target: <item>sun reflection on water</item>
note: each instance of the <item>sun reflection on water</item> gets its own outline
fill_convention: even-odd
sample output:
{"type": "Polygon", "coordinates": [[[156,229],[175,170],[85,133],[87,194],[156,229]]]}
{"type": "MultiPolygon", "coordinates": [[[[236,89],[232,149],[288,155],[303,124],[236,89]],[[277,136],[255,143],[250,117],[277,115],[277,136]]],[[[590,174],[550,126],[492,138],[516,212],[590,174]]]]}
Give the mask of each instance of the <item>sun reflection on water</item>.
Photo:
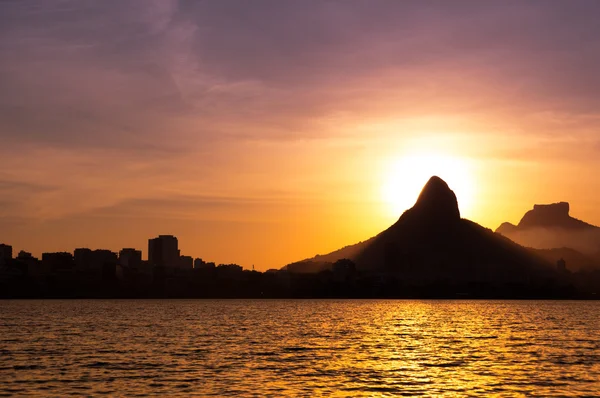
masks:
{"type": "Polygon", "coordinates": [[[212,300],[176,301],[53,301],[49,302],[15,301],[3,303],[3,321],[0,325],[0,350],[3,360],[0,376],[0,394],[38,396],[78,394],[198,396],[379,396],[416,395],[436,396],[495,395],[579,396],[600,394],[600,323],[597,316],[600,306],[598,302],[407,301],[265,300],[212,300]]]}

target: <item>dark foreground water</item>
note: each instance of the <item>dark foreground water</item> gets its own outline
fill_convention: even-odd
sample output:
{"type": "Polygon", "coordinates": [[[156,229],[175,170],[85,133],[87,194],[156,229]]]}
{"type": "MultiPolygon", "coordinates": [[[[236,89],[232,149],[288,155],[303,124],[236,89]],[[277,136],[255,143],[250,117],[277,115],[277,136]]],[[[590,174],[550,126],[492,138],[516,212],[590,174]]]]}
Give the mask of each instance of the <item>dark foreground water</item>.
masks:
{"type": "Polygon", "coordinates": [[[270,301],[250,300],[228,301],[195,300],[185,301],[83,301],[0,301],[0,395],[34,396],[100,395],[226,396],[394,396],[398,395],[457,396],[473,395],[600,396],[600,302],[504,301],[270,301]]]}

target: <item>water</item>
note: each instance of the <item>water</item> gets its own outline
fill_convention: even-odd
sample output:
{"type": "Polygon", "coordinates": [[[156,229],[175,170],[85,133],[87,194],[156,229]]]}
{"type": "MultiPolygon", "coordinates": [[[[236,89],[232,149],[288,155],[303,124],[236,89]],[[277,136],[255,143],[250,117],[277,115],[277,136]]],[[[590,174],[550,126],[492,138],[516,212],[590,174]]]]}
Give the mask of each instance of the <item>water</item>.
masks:
{"type": "Polygon", "coordinates": [[[35,396],[99,395],[226,396],[377,396],[418,395],[435,396],[496,395],[565,396],[600,395],[600,302],[522,301],[406,301],[252,300],[82,301],[0,301],[0,395],[35,396]]]}

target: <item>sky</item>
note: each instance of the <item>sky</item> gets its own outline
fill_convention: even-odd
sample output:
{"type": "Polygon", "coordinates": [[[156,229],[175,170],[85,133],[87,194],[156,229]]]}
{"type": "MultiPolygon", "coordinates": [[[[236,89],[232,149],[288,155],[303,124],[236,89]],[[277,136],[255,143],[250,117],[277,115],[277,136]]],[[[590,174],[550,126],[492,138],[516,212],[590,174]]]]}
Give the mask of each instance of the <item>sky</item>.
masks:
{"type": "Polygon", "coordinates": [[[503,221],[515,222],[536,203],[571,202],[571,215],[600,226],[600,211],[596,193],[600,191],[600,3],[596,1],[409,1],[215,0],[211,1],[129,0],[10,0],[0,2],[0,241],[39,256],[44,251],[71,251],[76,247],[109,248],[135,247],[147,254],[147,239],[162,233],[177,235],[182,253],[218,263],[235,263],[265,271],[369,238],[391,225],[417,196],[429,173],[447,177],[450,187],[456,189],[462,215],[494,230],[503,221]]]}

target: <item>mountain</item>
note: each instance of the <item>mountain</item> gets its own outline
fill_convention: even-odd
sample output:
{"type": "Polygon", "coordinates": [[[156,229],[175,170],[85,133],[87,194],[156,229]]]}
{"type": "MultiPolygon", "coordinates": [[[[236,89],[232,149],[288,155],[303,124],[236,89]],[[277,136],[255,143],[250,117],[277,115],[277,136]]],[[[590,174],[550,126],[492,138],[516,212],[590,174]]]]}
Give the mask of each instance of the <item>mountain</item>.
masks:
{"type": "Polygon", "coordinates": [[[541,204],[535,204],[533,210],[528,211],[523,217],[517,226],[507,222],[503,223],[495,232],[504,233],[509,233],[515,231],[519,231],[534,228],[560,228],[570,230],[578,230],[592,228],[597,228],[597,227],[570,216],[570,205],[566,202],[559,202],[559,203],[539,205],[541,204]]]}
{"type": "MultiPolygon", "coordinates": [[[[596,261],[600,258],[600,228],[570,216],[570,204],[565,202],[542,205],[534,205],[534,208],[526,213],[518,224],[504,223],[495,231],[522,245],[536,249],[555,249],[570,248],[596,261]]],[[[576,262],[583,262],[579,258],[576,262]]],[[[573,253],[566,253],[573,256],[573,253]]]]}
{"type": "Polygon", "coordinates": [[[568,270],[572,272],[587,271],[592,271],[596,269],[600,269],[600,256],[586,255],[572,248],[562,247],[563,248],[541,249],[529,248],[530,251],[535,254],[553,264],[557,264],[562,258],[568,270]]]}
{"type": "Polygon", "coordinates": [[[346,246],[333,252],[323,255],[316,255],[315,257],[290,264],[287,265],[283,268],[297,273],[314,273],[331,268],[332,264],[341,259],[353,259],[369,245],[375,238],[374,236],[373,238],[351,245],[346,246]]]}
{"type": "Polygon", "coordinates": [[[427,182],[413,207],[402,214],[398,221],[386,230],[366,241],[323,256],[288,265],[287,270],[299,272],[306,269],[312,261],[321,263],[317,269],[324,269],[327,262],[331,263],[342,258],[347,258],[353,261],[360,270],[398,274],[412,280],[469,280],[520,281],[554,272],[551,264],[508,239],[471,221],[461,218],[459,208],[455,194],[442,179],[434,176],[427,182]]]}

